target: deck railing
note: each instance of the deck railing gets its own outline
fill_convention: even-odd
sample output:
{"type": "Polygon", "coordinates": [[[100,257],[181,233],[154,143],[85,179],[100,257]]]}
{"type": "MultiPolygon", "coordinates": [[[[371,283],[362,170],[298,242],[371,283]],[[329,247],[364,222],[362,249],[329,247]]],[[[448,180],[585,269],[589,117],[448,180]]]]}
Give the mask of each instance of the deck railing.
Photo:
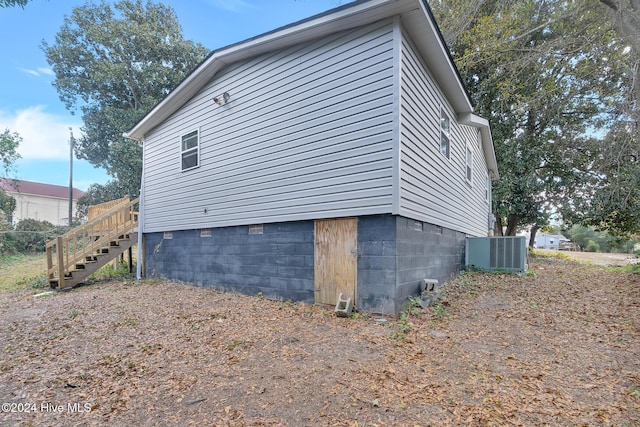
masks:
{"type": "Polygon", "coordinates": [[[84,263],[99,254],[102,249],[107,248],[115,241],[136,231],[138,226],[138,212],[133,208],[139,203],[139,197],[132,201],[127,197],[111,202],[108,208],[103,208],[105,204],[93,206],[100,209],[92,211],[93,217],[88,222],[46,243],[47,265],[47,273],[49,281],[58,280],[58,289],[64,289],[65,276],[76,269],[76,265],[84,263]]]}

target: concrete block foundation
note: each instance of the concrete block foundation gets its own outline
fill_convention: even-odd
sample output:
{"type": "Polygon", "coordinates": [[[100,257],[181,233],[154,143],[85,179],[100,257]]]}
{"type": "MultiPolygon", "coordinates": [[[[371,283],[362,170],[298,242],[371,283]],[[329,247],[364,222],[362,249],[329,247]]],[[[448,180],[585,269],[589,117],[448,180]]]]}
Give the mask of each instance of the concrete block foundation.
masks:
{"type": "MultiPolygon", "coordinates": [[[[249,234],[249,226],[214,228],[210,234],[195,230],[171,231],[171,239],[163,233],[145,233],[145,272],[148,277],[155,276],[196,285],[251,295],[261,294],[266,298],[314,303],[314,221],[297,221],[284,223],[264,224],[262,234],[249,234]]],[[[357,297],[355,304],[358,309],[384,314],[398,314],[409,296],[419,296],[423,279],[433,279],[442,284],[464,268],[465,234],[430,224],[394,215],[374,215],[358,217],[357,297]]]]}

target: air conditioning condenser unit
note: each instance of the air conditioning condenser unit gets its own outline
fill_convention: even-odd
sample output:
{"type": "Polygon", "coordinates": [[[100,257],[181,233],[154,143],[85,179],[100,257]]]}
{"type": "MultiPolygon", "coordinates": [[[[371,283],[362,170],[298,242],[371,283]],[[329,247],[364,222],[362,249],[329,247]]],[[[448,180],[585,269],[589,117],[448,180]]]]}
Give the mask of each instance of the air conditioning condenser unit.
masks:
{"type": "Polygon", "coordinates": [[[488,271],[495,271],[500,270],[523,273],[528,269],[528,253],[526,245],[526,238],[523,236],[496,236],[494,237],[468,237],[466,240],[465,262],[467,269],[472,268],[488,271]]]}

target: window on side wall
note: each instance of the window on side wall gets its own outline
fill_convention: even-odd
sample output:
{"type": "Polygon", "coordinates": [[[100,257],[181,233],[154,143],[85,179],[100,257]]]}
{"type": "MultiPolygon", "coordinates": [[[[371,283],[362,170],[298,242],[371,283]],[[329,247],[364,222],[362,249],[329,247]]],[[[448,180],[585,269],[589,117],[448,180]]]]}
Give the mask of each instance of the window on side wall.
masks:
{"type": "Polygon", "coordinates": [[[198,129],[182,136],[181,139],[181,167],[182,171],[190,170],[199,166],[199,134],[198,129]]]}
{"type": "Polygon", "coordinates": [[[448,158],[450,157],[450,125],[451,125],[449,117],[445,112],[444,109],[441,109],[440,126],[440,150],[441,154],[448,158]]]}
{"type": "Polygon", "coordinates": [[[473,183],[472,182],[473,166],[473,152],[471,147],[470,144],[467,144],[466,149],[466,179],[469,184],[473,183]]]}
{"type": "Polygon", "coordinates": [[[485,182],[485,200],[486,202],[490,202],[491,190],[491,178],[488,176],[487,175],[485,182]]]}

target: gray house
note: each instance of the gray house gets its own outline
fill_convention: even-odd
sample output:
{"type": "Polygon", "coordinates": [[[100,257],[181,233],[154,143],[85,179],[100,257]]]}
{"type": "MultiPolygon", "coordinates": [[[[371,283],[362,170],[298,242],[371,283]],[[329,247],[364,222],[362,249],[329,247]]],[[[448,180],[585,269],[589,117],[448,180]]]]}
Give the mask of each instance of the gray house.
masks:
{"type": "Polygon", "coordinates": [[[492,180],[499,176],[488,121],[476,115],[426,0],[370,0],[355,2],[211,53],[207,59],[124,136],[138,141],[145,147],[141,210],[146,274],[253,295],[334,305],[340,293],[352,297],[358,308],[385,313],[397,313],[408,296],[417,294],[422,279],[437,279],[442,283],[464,267],[465,237],[488,235],[492,180]]]}

